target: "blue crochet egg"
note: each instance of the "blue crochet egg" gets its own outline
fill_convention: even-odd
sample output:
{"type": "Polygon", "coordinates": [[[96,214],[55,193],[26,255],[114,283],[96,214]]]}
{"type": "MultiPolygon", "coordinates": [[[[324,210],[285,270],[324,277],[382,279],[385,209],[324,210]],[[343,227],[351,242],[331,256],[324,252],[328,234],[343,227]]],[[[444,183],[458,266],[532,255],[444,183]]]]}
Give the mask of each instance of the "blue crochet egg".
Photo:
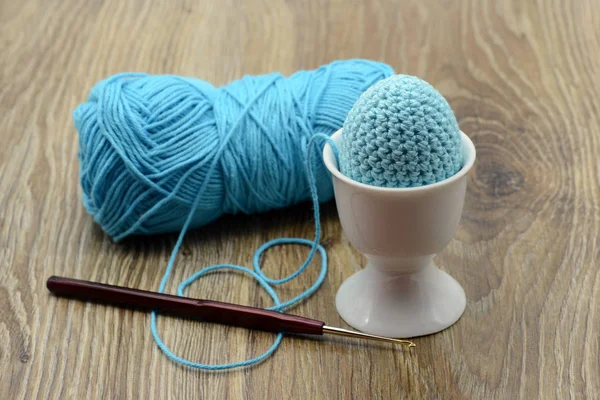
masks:
{"type": "Polygon", "coordinates": [[[430,184],[449,178],[462,168],[461,134],[454,113],[443,96],[428,83],[416,77],[405,75],[395,75],[377,83],[362,94],[349,113],[344,123],[341,141],[340,158],[340,169],[342,173],[352,179],[362,183],[382,187],[405,188],[430,184]]]}

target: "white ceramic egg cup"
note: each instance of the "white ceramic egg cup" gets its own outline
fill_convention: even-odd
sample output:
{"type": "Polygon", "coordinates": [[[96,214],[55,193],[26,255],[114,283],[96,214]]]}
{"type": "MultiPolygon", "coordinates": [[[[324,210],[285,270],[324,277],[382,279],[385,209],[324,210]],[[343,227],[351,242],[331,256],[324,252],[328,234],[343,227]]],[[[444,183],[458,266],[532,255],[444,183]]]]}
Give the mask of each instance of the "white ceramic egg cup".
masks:
{"type": "MultiPolygon", "coordinates": [[[[366,268],[354,274],[341,285],[336,297],[336,307],[342,318],[351,326],[361,331],[382,336],[407,338],[439,332],[455,323],[466,309],[466,299],[464,291],[456,280],[436,266],[433,261],[434,255],[448,245],[454,236],[461,217],[466,191],[467,173],[474,164],[476,153],[475,147],[469,138],[461,132],[464,161],[462,169],[454,176],[434,184],[412,188],[385,188],[362,184],[343,175],[339,170],[331,147],[326,144],[323,154],[325,165],[332,174],[337,208],[342,227],[352,245],[369,258],[366,268]]],[[[340,146],[342,129],[331,136],[336,145],[340,146]]]]}

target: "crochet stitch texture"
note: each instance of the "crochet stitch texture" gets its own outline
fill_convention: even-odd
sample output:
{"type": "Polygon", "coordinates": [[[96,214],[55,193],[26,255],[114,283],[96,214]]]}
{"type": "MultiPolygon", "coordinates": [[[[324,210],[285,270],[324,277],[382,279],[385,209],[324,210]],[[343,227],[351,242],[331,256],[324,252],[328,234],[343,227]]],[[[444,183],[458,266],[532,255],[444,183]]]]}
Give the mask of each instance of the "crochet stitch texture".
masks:
{"type": "Polygon", "coordinates": [[[461,134],[454,113],[442,95],[428,83],[416,77],[405,75],[395,75],[379,82],[362,94],[347,116],[343,127],[340,156],[340,168],[342,173],[352,179],[362,183],[382,187],[405,188],[430,184],[449,178],[462,168],[461,134]]]}

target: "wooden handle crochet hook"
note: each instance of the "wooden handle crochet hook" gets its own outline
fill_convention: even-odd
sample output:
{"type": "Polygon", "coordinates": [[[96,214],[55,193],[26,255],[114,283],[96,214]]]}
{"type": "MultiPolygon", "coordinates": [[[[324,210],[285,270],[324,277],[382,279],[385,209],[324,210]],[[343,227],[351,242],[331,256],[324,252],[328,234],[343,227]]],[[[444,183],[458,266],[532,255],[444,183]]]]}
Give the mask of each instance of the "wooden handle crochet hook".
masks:
{"type": "Polygon", "coordinates": [[[47,281],[47,288],[56,295],[80,300],[148,311],[155,311],[162,314],[264,331],[316,335],[330,334],[390,342],[414,348],[415,344],[409,341],[372,335],[340,328],[326,326],[324,322],[299,316],[252,307],[208,300],[202,300],[98,283],[74,279],[52,276],[47,281]]]}

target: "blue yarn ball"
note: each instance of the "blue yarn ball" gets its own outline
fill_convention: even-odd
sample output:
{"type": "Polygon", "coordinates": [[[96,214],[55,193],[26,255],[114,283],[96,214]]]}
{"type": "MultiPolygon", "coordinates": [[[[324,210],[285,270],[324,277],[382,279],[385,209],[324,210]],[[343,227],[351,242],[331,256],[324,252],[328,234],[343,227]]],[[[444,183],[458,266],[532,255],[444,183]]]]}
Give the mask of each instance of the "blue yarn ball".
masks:
{"type": "Polygon", "coordinates": [[[462,168],[461,134],[453,112],[444,97],[428,83],[413,76],[396,75],[376,83],[361,96],[349,113],[343,127],[340,154],[340,169],[343,174],[356,181],[374,186],[398,188],[415,187],[434,183],[450,177],[458,172],[462,168]]]}
{"type": "MultiPolygon", "coordinates": [[[[336,61],[313,71],[300,71],[287,78],[278,73],[258,76],[247,76],[219,89],[202,80],[175,76],[153,76],[142,74],[121,74],[102,81],[93,88],[87,102],[78,106],[73,115],[79,135],[80,177],[85,207],[106,232],[118,240],[128,235],[180,231],[196,198],[200,196],[199,205],[191,221],[191,227],[203,226],[224,214],[255,213],[288,206],[311,198],[304,168],[307,141],[316,133],[331,134],[341,127],[349,110],[364,91],[375,83],[393,74],[393,70],[385,64],[363,60],[336,61]]],[[[315,170],[319,199],[324,202],[333,196],[331,178],[320,161],[315,170]]]]}

